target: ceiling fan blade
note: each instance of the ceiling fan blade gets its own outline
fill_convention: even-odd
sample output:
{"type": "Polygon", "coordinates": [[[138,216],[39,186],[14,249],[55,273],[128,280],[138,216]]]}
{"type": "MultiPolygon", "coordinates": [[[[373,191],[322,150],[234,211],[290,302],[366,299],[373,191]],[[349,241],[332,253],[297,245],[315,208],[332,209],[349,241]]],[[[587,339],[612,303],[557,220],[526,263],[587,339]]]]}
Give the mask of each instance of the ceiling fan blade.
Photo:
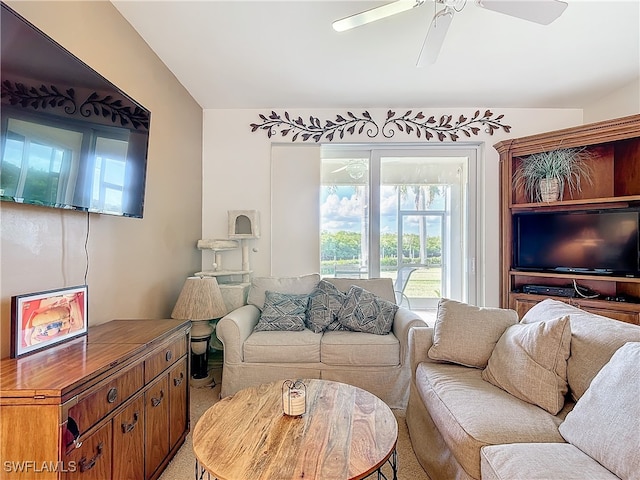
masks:
{"type": "Polygon", "coordinates": [[[558,0],[476,0],[476,4],[480,7],[493,11],[544,25],[548,25],[558,18],[564,11],[568,5],[566,2],[558,0]]]}
{"type": "Polygon", "coordinates": [[[336,21],[332,25],[334,29],[339,32],[347,30],[384,18],[406,11],[423,4],[425,0],[397,0],[393,2],[355,14],[336,21]]]}
{"type": "Polygon", "coordinates": [[[439,54],[447,32],[450,26],[455,10],[450,7],[446,7],[434,15],[422,47],[417,63],[417,67],[435,63],[439,54]]]}

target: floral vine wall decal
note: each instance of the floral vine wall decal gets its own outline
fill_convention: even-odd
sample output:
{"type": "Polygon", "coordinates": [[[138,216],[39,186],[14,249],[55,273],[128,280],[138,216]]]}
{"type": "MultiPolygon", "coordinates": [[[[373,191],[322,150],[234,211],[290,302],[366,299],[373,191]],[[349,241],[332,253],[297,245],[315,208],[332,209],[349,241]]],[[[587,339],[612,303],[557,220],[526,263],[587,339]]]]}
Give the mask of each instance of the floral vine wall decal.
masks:
{"type": "Polygon", "coordinates": [[[4,80],[1,85],[1,98],[7,98],[10,105],[19,105],[26,108],[41,109],[53,109],[64,107],[65,113],[72,115],[79,111],[82,116],[88,117],[92,115],[101,116],[106,119],[110,119],[111,123],[118,123],[123,127],[131,124],[135,130],[142,127],[148,130],[150,121],[149,114],[137,106],[132,107],[125,105],[122,100],[109,95],[102,97],[96,92],[91,93],[83,103],[78,107],[75,90],[71,88],[64,90],[53,85],[48,87],[44,84],[37,88],[33,86],[27,86],[22,83],[4,80]]]}
{"type": "Polygon", "coordinates": [[[15,105],[19,104],[22,107],[30,107],[34,109],[45,109],[49,107],[65,107],[65,112],[72,115],[77,109],[75,98],[75,92],[73,88],[69,88],[62,94],[57,87],[53,86],[49,87],[42,85],[37,89],[33,86],[29,87],[21,83],[4,80],[1,86],[1,98],[8,97],[11,105],[15,105]]]}
{"type": "Polygon", "coordinates": [[[110,94],[101,99],[94,91],[80,107],[80,112],[83,116],[88,117],[93,113],[97,116],[101,114],[105,118],[110,116],[112,123],[120,122],[121,126],[127,126],[130,122],[136,129],[142,126],[147,129],[149,128],[149,117],[147,113],[137,106],[133,109],[128,106],[124,106],[120,99],[114,99],[110,94]]]}
{"type": "Polygon", "coordinates": [[[318,117],[310,116],[308,124],[300,117],[292,119],[286,110],[283,117],[273,111],[268,117],[262,114],[259,115],[263,123],[251,123],[252,133],[259,129],[266,130],[269,138],[276,134],[278,129],[283,137],[293,132],[292,142],[295,142],[300,136],[304,142],[311,139],[318,143],[323,137],[329,141],[334,140],[334,136],[337,132],[340,139],[344,138],[345,132],[353,135],[357,127],[358,134],[362,134],[367,126],[366,134],[372,139],[379,134],[379,128],[368,112],[364,111],[360,118],[351,112],[347,112],[346,118],[339,114],[332,120],[325,120],[324,126],[318,117]]]}
{"type": "Polygon", "coordinates": [[[307,123],[300,117],[293,119],[286,110],[282,116],[274,111],[269,115],[259,114],[263,123],[250,123],[251,131],[266,130],[269,139],[279,132],[283,138],[293,133],[290,141],[294,142],[300,138],[304,141],[313,140],[317,142],[322,140],[333,141],[337,132],[339,139],[343,139],[346,133],[352,135],[356,133],[361,134],[366,130],[367,137],[374,138],[381,132],[385,138],[394,137],[396,130],[409,134],[415,133],[418,138],[431,139],[456,141],[463,135],[469,138],[478,135],[482,129],[491,136],[497,130],[502,129],[509,134],[511,126],[502,124],[503,114],[495,116],[490,110],[486,110],[481,117],[479,110],[470,118],[460,114],[457,121],[453,122],[453,115],[442,115],[438,121],[433,115],[428,117],[421,111],[414,114],[412,110],[407,111],[404,115],[397,116],[396,112],[390,110],[381,129],[378,124],[371,116],[368,111],[364,111],[359,117],[349,111],[345,116],[338,114],[334,120],[325,120],[324,124],[318,117],[310,116],[307,123]]]}
{"type": "Polygon", "coordinates": [[[490,135],[500,128],[509,134],[511,126],[501,124],[504,115],[499,115],[492,119],[493,113],[487,109],[481,118],[479,109],[470,119],[463,115],[459,116],[458,120],[452,123],[453,115],[442,115],[438,121],[434,116],[427,117],[421,112],[413,114],[412,110],[407,111],[404,115],[397,117],[395,112],[388,110],[387,118],[382,128],[383,135],[388,139],[395,135],[394,127],[410,135],[414,130],[419,139],[423,134],[426,141],[437,136],[439,141],[445,141],[447,138],[452,141],[457,141],[461,133],[468,137],[478,134],[481,129],[478,125],[485,126],[484,131],[490,135]]]}

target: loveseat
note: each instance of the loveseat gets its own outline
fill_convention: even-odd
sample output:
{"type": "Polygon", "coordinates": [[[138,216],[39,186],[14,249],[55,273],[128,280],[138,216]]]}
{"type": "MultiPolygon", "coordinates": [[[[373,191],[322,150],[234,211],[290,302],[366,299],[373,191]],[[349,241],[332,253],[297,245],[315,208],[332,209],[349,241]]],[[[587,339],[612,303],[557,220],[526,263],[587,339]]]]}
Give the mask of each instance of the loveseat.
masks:
{"type": "Polygon", "coordinates": [[[440,303],[434,328],[412,328],[409,342],[412,377],[406,417],[412,445],[419,461],[432,480],[446,479],[525,480],[640,479],[640,327],[589,313],[560,301],[547,299],[531,308],[519,322],[515,311],[475,307],[444,299],[440,303]]]}
{"type": "Polygon", "coordinates": [[[427,325],[416,313],[397,305],[391,278],[359,279],[333,278],[322,280],[317,273],[298,277],[253,277],[246,304],[227,314],[216,324],[216,334],[224,347],[221,397],[229,396],[243,388],[277,380],[307,378],[319,378],[351,384],[371,392],[393,408],[406,408],[411,373],[408,362],[408,334],[411,327],[427,325]],[[300,319],[288,312],[297,309],[295,302],[300,301],[305,302],[304,325],[300,327],[300,319]],[[351,327],[365,331],[354,331],[342,323],[346,317],[361,323],[351,327]],[[381,324],[374,322],[362,322],[373,313],[383,320],[381,324]]]}

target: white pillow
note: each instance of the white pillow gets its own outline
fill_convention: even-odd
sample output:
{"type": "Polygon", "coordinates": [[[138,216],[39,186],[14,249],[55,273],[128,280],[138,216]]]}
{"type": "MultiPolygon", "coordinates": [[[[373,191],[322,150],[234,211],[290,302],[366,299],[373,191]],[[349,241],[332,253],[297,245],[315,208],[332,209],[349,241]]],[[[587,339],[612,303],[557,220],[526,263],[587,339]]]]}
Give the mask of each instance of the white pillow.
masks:
{"type": "Polygon", "coordinates": [[[640,479],[640,342],[628,342],[617,350],[608,362],[594,378],[589,387],[559,428],[560,434],[570,443],[594,459],[622,479],[640,479]]]}
{"type": "Polygon", "coordinates": [[[293,294],[310,294],[316,287],[320,281],[320,276],[318,273],[295,277],[256,277],[252,279],[250,289],[248,294],[247,303],[254,305],[261,310],[264,308],[266,290],[274,292],[293,294]]]}
{"type": "Polygon", "coordinates": [[[476,368],[484,368],[497,342],[503,333],[508,327],[517,323],[518,315],[514,310],[495,308],[486,308],[474,306],[448,299],[441,299],[439,303],[433,336],[433,345],[428,352],[429,359],[455,363],[476,368]]]}
{"type": "Polygon", "coordinates": [[[562,409],[568,388],[567,379],[567,360],[570,354],[571,331],[569,317],[565,316],[555,319],[528,324],[516,324],[507,329],[498,342],[489,360],[486,368],[482,373],[482,378],[518,398],[538,406],[555,415],[562,409]]]}

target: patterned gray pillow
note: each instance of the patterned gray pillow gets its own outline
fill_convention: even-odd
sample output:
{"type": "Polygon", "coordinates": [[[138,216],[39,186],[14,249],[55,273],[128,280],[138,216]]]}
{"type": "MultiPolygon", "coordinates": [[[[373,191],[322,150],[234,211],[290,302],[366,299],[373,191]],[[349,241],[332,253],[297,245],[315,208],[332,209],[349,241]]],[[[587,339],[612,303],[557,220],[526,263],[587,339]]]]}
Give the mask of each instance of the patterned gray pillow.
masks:
{"type": "Polygon", "coordinates": [[[309,297],[309,301],[306,320],[307,327],[315,333],[320,333],[328,329],[330,325],[332,330],[343,329],[343,326],[337,321],[337,317],[345,299],[346,295],[335,286],[325,280],[321,280],[309,297]]]}
{"type": "Polygon", "coordinates": [[[264,307],[258,322],[253,331],[299,331],[304,330],[306,312],[309,299],[309,295],[303,294],[288,294],[270,291],[266,291],[264,307]]]}
{"type": "Polygon", "coordinates": [[[342,307],[338,315],[338,321],[350,330],[383,335],[388,334],[392,328],[394,317],[398,309],[397,305],[391,302],[387,301],[364,289],[353,285],[350,289],[342,307]]]}

